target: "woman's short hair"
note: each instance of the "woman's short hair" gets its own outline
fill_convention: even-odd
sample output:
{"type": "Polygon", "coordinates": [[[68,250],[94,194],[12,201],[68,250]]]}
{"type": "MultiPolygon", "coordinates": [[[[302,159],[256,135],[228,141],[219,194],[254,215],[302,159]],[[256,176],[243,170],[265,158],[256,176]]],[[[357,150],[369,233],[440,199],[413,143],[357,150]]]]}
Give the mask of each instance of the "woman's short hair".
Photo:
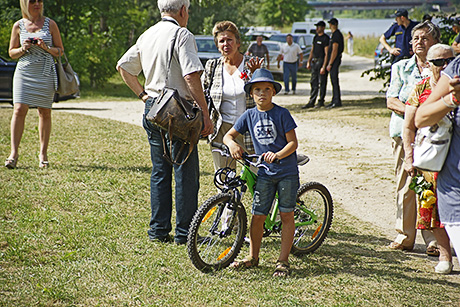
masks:
{"type": "Polygon", "coordinates": [[[435,59],[435,54],[439,51],[450,51],[454,56],[455,54],[454,49],[449,45],[445,44],[441,44],[439,43],[430,47],[427,53],[427,60],[431,60],[435,59]]]}
{"type": "Polygon", "coordinates": [[[160,13],[172,13],[174,14],[179,12],[182,7],[183,6],[184,6],[188,9],[190,5],[190,0],[157,0],[157,5],[160,11],[160,13]]]}
{"type": "Polygon", "coordinates": [[[418,24],[413,28],[411,32],[411,36],[414,36],[415,31],[423,29],[427,31],[426,32],[432,36],[435,41],[439,43],[441,35],[440,30],[437,26],[430,21],[425,21],[423,22],[418,24]]]}
{"type": "MultiPolygon", "coordinates": [[[[23,18],[29,19],[29,21],[32,17],[29,12],[29,0],[20,0],[20,6],[23,18]]],[[[42,2],[42,4],[40,13],[40,17],[44,16],[43,15],[44,10],[44,6],[42,2]]]]}
{"type": "Polygon", "coordinates": [[[221,33],[227,31],[231,32],[235,36],[237,43],[240,43],[240,35],[239,31],[237,27],[233,22],[229,21],[220,21],[222,22],[217,22],[213,28],[212,32],[216,46],[218,45],[217,40],[217,35],[221,33]]]}

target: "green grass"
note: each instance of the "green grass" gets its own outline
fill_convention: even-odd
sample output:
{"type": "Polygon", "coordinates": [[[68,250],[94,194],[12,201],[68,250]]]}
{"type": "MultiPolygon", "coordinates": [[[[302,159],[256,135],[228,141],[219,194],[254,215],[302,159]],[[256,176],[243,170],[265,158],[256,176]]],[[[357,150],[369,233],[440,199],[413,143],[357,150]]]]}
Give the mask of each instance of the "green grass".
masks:
{"type": "MultiPolygon", "coordinates": [[[[119,122],[63,112],[54,112],[49,158],[52,167],[46,170],[38,169],[37,114],[32,109],[27,118],[17,170],[0,169],[0,306],[297,306],[458,306],[460,291],[458,275],[440,276],[433,273],[434,262],[428,261],[424,255],[390,251],[385,247],[389,242],[375,227],[346,214],[336,201],[334,221],[328,237],[318,251],[302,258],[291,257],[293,272],[288,279],[271,278],[279,250],[279,238],[263,239],[260,268],[239,272],[224,270],[210,274],[203,274],[193,267],[187,256],[185,246],[149,242],[146,232],[150,216],[149,193],[150,161],[145,133],[142,128],[119,122]]],[[[371,122],[388,120],[378,102],[370,101],[361,106],[379,113],[369,119],[359,111],[359,103],[348,105],[338,112],[344,121],[361,122],[373,133],[382,133],[371,122]]],[[[208,147],[204,142],[199,144],[201,175],[200,203],[214,194],[212,163],[208,147]]],[[[10,109],[0,108],[0,155],[5,159],[9,152],[9,131],[10,109]]],[[[328,118],[328,111],[304,112],[304,117],[328,118]]],[[[300,106],[292,106],[291,112],[300,112],[300,106]]],[[[249,250],[245,247],[240,255],[245,255],[249,250]]]]}
{"type": "MultiPolygon", "coordinates": [[[[119,73],[116,73],[103,84],[95,87],[94,88],[90,86],[89,82],[82,81],[80,89],[81,93],[81,99],[87,101],[123,101],[130,100],[137,97],[131,90],[123,81],[119,73]]],[[[139,79],[142,85],[144,83],[143,74],[139,79]]]]}
{"type": "MultiPolygon", "coordinates": [[[[365,57],[370,58],[374,58],[374,55],[375,49],[379,43],[379,37],[373,36],[355,36],[354,39],[353,48],[355,56],[356,55],[365,57]]],[[[346,42],[344,46],[347,46],[346,42]]]]}

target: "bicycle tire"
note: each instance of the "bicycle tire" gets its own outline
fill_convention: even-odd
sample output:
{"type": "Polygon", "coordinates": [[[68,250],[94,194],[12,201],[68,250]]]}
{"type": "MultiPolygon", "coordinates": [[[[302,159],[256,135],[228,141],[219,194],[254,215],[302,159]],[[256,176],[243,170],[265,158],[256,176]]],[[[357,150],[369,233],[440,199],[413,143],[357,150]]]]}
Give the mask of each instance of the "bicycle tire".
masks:
{"type": "Polygon", "coordinates": [[[247,217],[246,212],[242,205],[231,201],[232,197],[230,193],[219,193],[206,201],[196,212],[191,223],[187,240],[187,251],[190,259],[195,267],[204,272],[208,272],[221,269],[230,265],[238,255],[241,249],[247,229],[247,217]],[[224,208],[226,208],[233,219],[228,219],[225,223],[224,208]]]}
{"type": "Polygon", "coordinates": [[[326,237],[332,223],[333,215],[333,203],[331,195],[327,188],[319,182],[310,182],[301,185],[297,192],[297,203],[294,211],[294,215],[296,226],[293,245],[292,244],[291,253],[298,256],[314,252],[322,244],[326,237]],[[310,225],[298,225],[302,223],[310,225]],[[318,216],[316,221],[314,215],[318,216]]]}

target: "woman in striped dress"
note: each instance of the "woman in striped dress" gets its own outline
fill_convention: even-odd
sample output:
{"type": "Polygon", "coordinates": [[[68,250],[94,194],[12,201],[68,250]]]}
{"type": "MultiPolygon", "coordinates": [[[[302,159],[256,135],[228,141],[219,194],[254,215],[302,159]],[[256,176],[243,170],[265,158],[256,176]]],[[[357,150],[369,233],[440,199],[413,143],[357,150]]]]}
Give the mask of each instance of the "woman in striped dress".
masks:
{"type": "Polygon", "coordinates": [[[11,155],[6,159],[5,166],[9,168],[15,168],[18,160],[18,150],[24,129],[25,118],[30,106],[37,107],[39,116],[39,136],[40,142],[39,167],[44,168],[49,167],[47,152],[51,129],[51,111],[54,94],[57,87],[57,78],[53,58],[63,53],[63,46],[59,30],[55,21],[43,16],[43,0],[19,0],[23,18],[13,25],[9,49],[9,56],[13,59],[19,59],[13,79],[13,96],[14,110],[11,122],[11,155]]]}

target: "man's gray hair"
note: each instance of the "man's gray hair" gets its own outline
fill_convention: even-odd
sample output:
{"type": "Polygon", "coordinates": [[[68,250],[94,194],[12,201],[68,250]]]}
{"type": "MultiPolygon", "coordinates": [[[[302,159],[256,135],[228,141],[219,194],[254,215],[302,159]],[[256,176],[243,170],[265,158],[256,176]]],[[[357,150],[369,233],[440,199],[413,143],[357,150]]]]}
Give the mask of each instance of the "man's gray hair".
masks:
{"type": "Polygon", "coordinates": [[[454,49],[450,46],[446,44],[442,44],[438,43],[430,47],[430,48],[427,53],[427,60],[432,60],[436,59],[435,56],[435,54],[439,51],[451,51],[454,56],[455,54],[454,49]]]}
{"type": "Polygon", "coordinates": [[[183,6],[184,6],[188,9],[190,5],[190,0],[158,0],[157,4],[160,11],[160,13],[172,13],[174,14],[179,12],[182,7],[183,6]]]}
{"type": "Polygon", "coordinates": [[[439,43],[440,41],[441,36],[440,29],[434,24],[430,21],[426,21],[418,24],[412,29],[411,34],[412,38],[414,35],[415,31],[422,29],[425,29],[427,33],[431,35],[435,41],[439,43]]]}

